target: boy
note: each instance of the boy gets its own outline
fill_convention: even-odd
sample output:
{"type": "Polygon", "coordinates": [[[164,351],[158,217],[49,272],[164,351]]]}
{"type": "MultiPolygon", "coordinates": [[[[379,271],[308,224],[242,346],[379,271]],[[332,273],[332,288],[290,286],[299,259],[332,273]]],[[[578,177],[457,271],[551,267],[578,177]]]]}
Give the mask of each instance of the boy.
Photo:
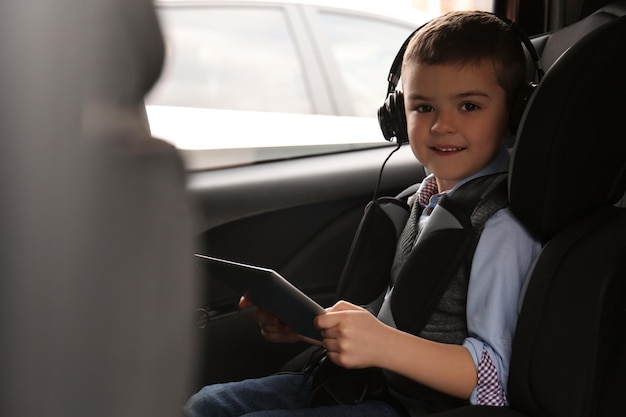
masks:
{"type": "MultiPolygon", "coordinates": [[[[420,229],[427,222],[431,211],[443,194],[451,194],[474,178],[508,171],[508,154],[503,144],[508,132],[509,113],[516,93],[525,83],[525,60],[519,37],[499,18],[484,12],[452,12],[431,21],[413,36],[405,52],[401,72],[409,143],[416,158],[432,173],[421,184],[415,203],[425,207],[418,221],[420,229]]],[[[447,331],[445,326],[418,336],[398,330],[393,319],[383,313],[389,304],[385,301],[378,318],[362,308],[341,300],[316,319],[315,324],[321,331],[328,358],[336,364],[349,369],[372,367],[382,368],[451,398],[467,400],[474,404],[506,405],[506,385],[511,344],[517,318],[517,308],[525,277],[540,247],[513,216],[507,207],[492,215],[486,223],[475,251],[465,297],[461,297],[467,323],[462,323],[462,338],[447,331]]],[[[229,415],[275,416],[279,415],[326,416],[341,415],[378,416],[424,415],[450,407],[451,403],[422,397],[419,390],[404,393],[389,386],[392,400],[366,399],[357,405],[342,405],[308,408],[312,382],[304,376],[290,374],[206,387],[190,399],[184,410],[191,417],[229,415]]],[[[300,336],[272,315],[258,309],[257,316],[263,336],[273,342],[290,342],[300,340],[300,336]]],[[[241,306],[250,304],[243,298],[241,306]]]]}

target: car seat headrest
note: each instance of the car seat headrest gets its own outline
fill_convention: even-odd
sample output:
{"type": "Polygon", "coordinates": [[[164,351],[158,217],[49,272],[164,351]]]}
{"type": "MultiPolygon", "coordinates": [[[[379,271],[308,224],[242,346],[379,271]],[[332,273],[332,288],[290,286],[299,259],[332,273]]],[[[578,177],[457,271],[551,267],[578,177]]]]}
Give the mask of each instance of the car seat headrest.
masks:
{"type": "Polygon", "coordinates": [[[593,30],[598,27],[626,14],[626,1],[617,1],[600,8],[579,21],[572,24],[551,34],[546,40],[545,46],[541,50],[541,61],[544,68],[549,68],[567,48],[593,30]]]}
{"type": "Polygon", "coordinates": [[[143,103],[143,99],[159,77],[162,69],[164,58],[164,42],[152,1],[148,0],[106,0],[89,0],[84,3],[86,35],[84,40],[87,52],[84,58],[85,87],[87,96],[94,100],[130,107],[143,103]]]}
{"type": "Polygon", "coordinates": [[[623,196],[626,186],[625,176],[626,164],[626,101],[623,96],[626,89],[626,17],[621,17],[589,33],[562,55],[548,71],[532,97],[521,120],[512,157],[509,181],[509,196],[512,209],[524,224],[544,243],[565,226],[599,206],[613,205],[623,196]]]}

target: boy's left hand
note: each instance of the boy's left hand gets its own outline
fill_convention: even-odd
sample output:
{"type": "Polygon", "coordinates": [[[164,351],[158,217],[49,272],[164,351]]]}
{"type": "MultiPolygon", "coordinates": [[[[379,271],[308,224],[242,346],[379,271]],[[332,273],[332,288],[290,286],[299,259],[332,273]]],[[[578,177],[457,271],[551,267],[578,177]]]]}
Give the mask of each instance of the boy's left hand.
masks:
{"type": "MultiPolygon", "coordinates": [[[[255,318],[258,322],[261,330],[261,333],[266,340],[276,343],[292,343],[302,341],[306,341],[310,343],[314,342],[319,345],[319,342],[311,340],[294,332],[290,326],[283,322],[276,316],[263,309],[257,308],[254,314],[255,318]]],[[[253,306],[252,302],[244,296],[241,296],[239,303],[239,308],[245,308],[253,306]]]]}
{"type": "Polygon", "coordinates": [[[379,355],[386,354],[380,342],[384,342],[384,334],[389,328],[368,311],[363,308],[345,301],[340,301],[327,310],[326,314],[317,317],[315,323],[322,332],[324,348],[328,351],[328,357],[336,364],[346,368],[363,368],[377,365],[379,355]]]}

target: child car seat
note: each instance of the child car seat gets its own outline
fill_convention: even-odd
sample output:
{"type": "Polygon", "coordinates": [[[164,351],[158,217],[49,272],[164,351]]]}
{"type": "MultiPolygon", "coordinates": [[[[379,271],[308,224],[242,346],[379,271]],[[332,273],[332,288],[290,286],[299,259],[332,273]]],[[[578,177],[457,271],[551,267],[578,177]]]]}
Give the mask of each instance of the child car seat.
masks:
{"type": "Polygon", "coordinates": [[[626,114],[626,17],[620,17],[591,32],[574,45],[555,62],[532,97],[521,121],[509,176],[509,195],[511,207],[526,227],[540,238],[544,247],[530,275],[523,300],[513,347],[508,387],[510,408],[470,406],[442,413],[436,416],[548,416],[555,417],[622,416],[626,413],[622,398],[626,383],[626,209],[614,205],[623,197],[626,186],[626,123],[622,120],[626,114]]]}
{"type": "Polygon", "coordinates": [[[543,67],[547,69],[552,66],[557,59],[570,47],[596,28],[626,14],[626,1],[622,0],[613,2],[595,10],[595,11],[579,21],[555,32],[545,35],[537,37],[532,40],[534,47],[541,56],[541,62],[543,67]]]}

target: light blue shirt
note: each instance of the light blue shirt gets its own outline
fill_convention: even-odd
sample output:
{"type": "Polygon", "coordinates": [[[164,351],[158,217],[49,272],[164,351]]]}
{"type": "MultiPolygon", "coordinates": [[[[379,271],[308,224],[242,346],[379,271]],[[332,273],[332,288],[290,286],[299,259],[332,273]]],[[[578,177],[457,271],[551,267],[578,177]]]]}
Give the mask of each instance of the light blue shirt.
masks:
{"type": "MultiPolygon", "coordinates": [[[[540,242],[534,239],[507,207],[498,211],[486,222],[474,254],[468,289],[466,312],[469,337],[465,339],[463,345],[470,353],[477,367],[481,359],[483,349],[487,350],[497,370],[500,383],[506,392],[509,369],[512,341],[516,327],[522,290],[530,269],[541,249],[540,242]]],[[[447,193],[451,194],[463,184],[477,177],[508,171],[509,163],[509,154],[504,148],[490,164],[477,173],[461,181],[447,193]]],[[[430,200],[428,207],[434,208],[442,194],[435,194],[430,200]]],[[[476,399],[476,388],[469,399],[474,404],[476,399]]],[[[428,219],[429,214],[422,214],[420,224],[428,219]]]]}

